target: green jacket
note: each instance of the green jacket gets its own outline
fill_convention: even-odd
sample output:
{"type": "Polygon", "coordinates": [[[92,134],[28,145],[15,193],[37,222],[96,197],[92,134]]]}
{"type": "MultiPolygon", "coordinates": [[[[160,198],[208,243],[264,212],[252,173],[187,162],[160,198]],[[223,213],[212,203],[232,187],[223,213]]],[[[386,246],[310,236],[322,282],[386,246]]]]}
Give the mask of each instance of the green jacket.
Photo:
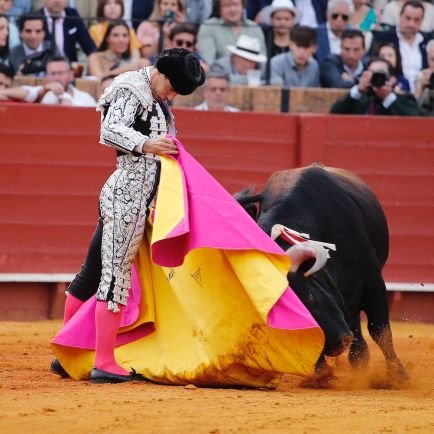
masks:
{"type": "Polygon", "coordinates": [[[367,94],[363,94],[360,99],[353,99],[348,92],[348,94],[336,101],[331,107],[330,112],[336,114],[368,114],[371,104],[375,104],[375,115],[414,116],[422,116],[415,97],[411,94],[397,94],[397,99],[387,108],[384,107],[379,100],[375,101],[373,95],[367,94]]]}
{"type": "Polygon", "coordinates": [[[419,102],[421,112],[423,116],[429,116],[434,117],[434,90],[432,89],[425,89],[419,102]]]}

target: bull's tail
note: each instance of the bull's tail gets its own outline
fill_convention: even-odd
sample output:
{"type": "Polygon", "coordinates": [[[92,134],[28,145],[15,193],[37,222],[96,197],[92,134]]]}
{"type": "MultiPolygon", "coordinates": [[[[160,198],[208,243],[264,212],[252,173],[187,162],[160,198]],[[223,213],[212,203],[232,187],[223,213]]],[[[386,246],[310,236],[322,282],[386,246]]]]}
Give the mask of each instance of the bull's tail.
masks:
{"type": "Polygon", "coordinates": [[[263,193],[256,194],[252,194],[254,193],[254,187],[249,187],[239,192],[234,194],[234,197],[251,217],[256,221],[258,217],[263,199],[263,193]]]}

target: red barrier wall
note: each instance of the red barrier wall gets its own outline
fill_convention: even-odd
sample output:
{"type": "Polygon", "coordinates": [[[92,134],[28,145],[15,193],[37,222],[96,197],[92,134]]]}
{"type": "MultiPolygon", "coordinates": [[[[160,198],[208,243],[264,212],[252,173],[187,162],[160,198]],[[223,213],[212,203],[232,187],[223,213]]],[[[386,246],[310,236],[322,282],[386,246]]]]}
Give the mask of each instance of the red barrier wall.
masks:
{"type": "Polygon", "coordinates": [[[335,116],[312,115],[300,117],[300,165],[306,165],[318,159],[327,165],[346,168],[355,172],[369,184],[378,197],[387,215],[391,237],[390,256],[384,272],[386,280],[412,282],[434,282],[434,123],[432,119],[386,118],[378,118],[358,116],[335,116]]]}
{"type": "MultiPolygon", "coordinates": [[[[232,194],[252,183],[260,189],[272,171],[308,164],[318,160],[328,165],[350,169],[366,180],[377,194],[388,215],[391,235],[391,255],[385,271],[386,280],[402,282],[434,282],[434,123],[428,119],[355,117],[347,116],[201,112],[176,108],[175,115],[180,138],[190,151],[232,194]]],[[[80,266],[97,219],[97,197],[103,183],[115,164],[115,152],[98,144],[99,116],[93,109],[51,107],[34,105],[2,104],[0,108],[0,273],[44,273],[75,272],[80,266]]]]}
{"type": "Polygon", "coordinates": [[[180,140],[185,143],[191,153],[222,183],[224,187],[232,193],[240,190],[251,184],[255,184],[259,187],[263,185],[270,175],[274,171],[296,166],[298,155],[298,116],[283,116],[279,114],[237,113],[234,118],[226,113],[206,112],[184,109],[176,109],[176,121],[180,140]]]}

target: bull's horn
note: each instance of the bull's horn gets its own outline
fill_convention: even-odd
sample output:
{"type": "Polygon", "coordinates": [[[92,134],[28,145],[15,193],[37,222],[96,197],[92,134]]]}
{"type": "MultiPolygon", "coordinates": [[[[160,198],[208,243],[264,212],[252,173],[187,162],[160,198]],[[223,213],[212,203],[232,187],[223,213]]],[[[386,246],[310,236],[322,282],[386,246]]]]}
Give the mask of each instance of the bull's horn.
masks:
{"type": "Polygon", "coordinates": [[[274,224],[271,231],[271,237],[274,241],[275,240],[282,234],[284,230],[284,226],[280,224],[274,224]]]}
{"type": "Polygon", "coordinates": [[[315,263],[309,270],[304,273],[304,276],[307,277],[313,274],[318,271],[326,264],[328,256],[328,252],[325,248],[318,244],[310,241],[306,241],[295,245],[290,247],[286,252],[291,260],[291,272],[296,272],[300,266],[303,262],[310,258],[315,258],[315,263]]]}

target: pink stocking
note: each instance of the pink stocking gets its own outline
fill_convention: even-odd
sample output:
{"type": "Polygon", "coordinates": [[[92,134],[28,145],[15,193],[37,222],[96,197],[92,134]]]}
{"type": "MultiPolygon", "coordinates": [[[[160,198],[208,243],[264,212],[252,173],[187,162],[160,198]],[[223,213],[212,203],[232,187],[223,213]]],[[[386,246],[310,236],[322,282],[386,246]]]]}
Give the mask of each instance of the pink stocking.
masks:
{"type": "Polygon", "coordinates": [[[66,324],[70,319],[78,310],[84,303],[82,300],[80,300],[69,293],[68,293],[66,298],[64,310],[64,324],[66,324]]]}
{"type": "Polygon", "coordinates": [[[107,302],[101,301],[97,301],[95,318],[96,324],[96,345],[95,368],[115,374],[126,375],[130,373],[118,365],[115,359],[114,352],[116,339],[122,316],[123,307],[120,305],[120,312],[115,313],[107,309],[107,302]]]}

